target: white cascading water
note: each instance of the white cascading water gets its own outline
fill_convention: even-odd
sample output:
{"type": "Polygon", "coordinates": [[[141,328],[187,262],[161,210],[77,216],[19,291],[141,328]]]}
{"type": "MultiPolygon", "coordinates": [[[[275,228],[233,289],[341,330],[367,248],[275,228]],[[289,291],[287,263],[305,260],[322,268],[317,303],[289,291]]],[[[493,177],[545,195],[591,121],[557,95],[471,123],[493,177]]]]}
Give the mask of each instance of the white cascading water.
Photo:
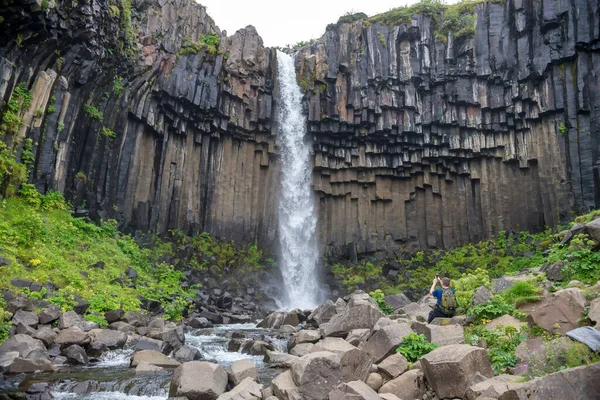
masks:
{"type": "Polygon", "coordinates": [[[312,182],[311,147],[305,140],[306,133],[305,119],[302,113],[302,93],[297,83],[293,56],[277,51],[278,67],[278,79],[280,92],[279,135],[281,158],[281,183],[278,214],[279,219],[280,261],[280,268],[283,276],[286,299],[282,299],[283,308],[289,309],[296,308],[308,309],[316,307],[320,299],[317,265],[318,261],[318,250],[316,236],[317,216],[315,215],[312,182]]]}

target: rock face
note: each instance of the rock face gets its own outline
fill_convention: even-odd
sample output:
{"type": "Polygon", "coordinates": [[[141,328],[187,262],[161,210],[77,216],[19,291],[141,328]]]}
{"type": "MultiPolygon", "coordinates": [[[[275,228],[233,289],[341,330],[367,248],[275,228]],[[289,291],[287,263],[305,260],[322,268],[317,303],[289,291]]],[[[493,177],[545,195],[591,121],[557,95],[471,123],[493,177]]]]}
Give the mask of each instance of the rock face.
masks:
{"type": "Polygon", "coordinates": [[[439,398],[463,398],[470,384],[473,377],[478,373],[489,378],[493,376],[493,372],[485,349],[462,344],[455,344],[438,348],[422,357],[421,361],[424,373],[427,380],[431,384],[439,398]]]}
{"type": "MultiPolygon", "coordinates": [[[[600,152],[595,139],[599,123],[594,114],[600,104],[597,53],[593,44],[599,39],[597,3],[550,0],[539,2],[508,1],[503,4],[487,3],[475,8],[476,36],[440,40],[433,18],[416,14],[410,22],[391,25],[359,21],[335,25],[311,45],[303,47],[295,60],[306,94],[309,132],[314,142],[314,189],[319,199],[319,237],[326,253],[366,252],[397,249],[406,245],[441,248],[481,239],[503,230],[550,227],[569,217],[572,210],[599,206],[598,172],[593,166],[600,152]]],[[[81,2],[67,9],[64,2],[51,2],[43,9],[37,1],[9,1],[0,26],[0,100],[7,102],[18,83],[25,83],[34,96],[30,106],[22,112],[23,127],[1,139],[21,152],[24,138],[32,139],[35,160],[30,177],[40,191],[62,190],[76,206],[86,201],[90,216],[115,219],[132,230],[207,232],[239,243],[256,241],[264,248],[276,242],[278,169],[275,88],[276,80],[275,50],[265,48],[254,27],[247,27],[226,38],[201,6],[192,0],[149,0],[132,2],[131,19],[110,18],[109,1],[81,2]],[[198,46],[204,35],[215,34],[219,43],[218,53],[198,46]]]]}

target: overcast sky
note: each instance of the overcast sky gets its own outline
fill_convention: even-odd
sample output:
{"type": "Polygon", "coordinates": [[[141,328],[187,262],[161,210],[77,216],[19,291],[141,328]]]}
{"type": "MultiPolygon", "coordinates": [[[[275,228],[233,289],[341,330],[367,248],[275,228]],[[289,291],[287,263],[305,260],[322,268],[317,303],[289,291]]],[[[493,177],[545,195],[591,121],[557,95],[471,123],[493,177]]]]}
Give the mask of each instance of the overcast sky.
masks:
{"type": "Polygon", "coordinates": [[[292,1],[278,0],[196,0],[201,4],[207,7],[207,11],[221,30],[226,30],[228,35],[232,35],[235,31],[248,25],[254,25],[261,36],[266,46],[283,46],[320,37],[325,31],[327,24],[336,22],[339,17],[347,12],[363,12],[370,16],[393,8],[415,3],[416,0],[353,0],[334,1],[328,0],[296,0],[292,1]]]}

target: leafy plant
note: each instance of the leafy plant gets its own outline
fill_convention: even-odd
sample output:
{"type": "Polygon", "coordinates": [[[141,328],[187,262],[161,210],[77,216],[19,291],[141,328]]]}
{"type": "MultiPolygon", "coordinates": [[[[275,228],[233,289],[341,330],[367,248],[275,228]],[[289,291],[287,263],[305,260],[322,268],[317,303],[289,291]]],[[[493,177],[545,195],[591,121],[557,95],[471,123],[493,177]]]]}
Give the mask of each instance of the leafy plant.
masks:
{"type": "Polygon", "coordinates": [[[103,113],[99,111],[96,107],[88,103],[87,103],[85,104],[84,105],[84,109],[85,111],[92,119],[101,120],[104,118],[103,113]]]}
{"type": "Polygon", "coordinates": [[[382,290],[378,289],[374,291],[369,293],[369,294],[377,303],[379,308],[384,314],[388,315],[393,313],[393,307],[385,302],[385,294],[382,290]]]}
{"type": "Polygon", "coordinates": [[[105,126],[103,126],[101,130],[102,131],[102,135],[110,139],[114,139],[117,135],[116,132],[105,126]]]}
{"type": "Polygon", "coordinates": [[[12,326],[11,319],[13,314],[6,310],[5,311],[6,306],[6,302],[2,296],[0,296],[0,345],[9,337],[10,330],[12,326]]]}
{"type": "Polygon", "coordinates": [[[495,374],[508,372],[508,369],[516,364],[517,358],[514,353],[516,348],[526,337],[525,333],[518,330],[512,326],[500,326],[495,330],[489,329],[483,325],[478,325],[471,328],[467,328],[465,335],[467,343],[477,346],[483,346],[487,348],[488,356],[491,362],[495,374]]]}
{"type": "Polygon", "coordinates": [[[500,316],[508,314],[512,314],[515,309],[513,305],[507,303],[500,297],[496,296],[489,301],[485,304],[479,305],[473,307],[468,311],[467,315],[474,316],[477,321],[486,320],[491,320],[500,316]]]}
{"type": "Polygon", "coordinates": [[[428,342],[424,335],[415,333],[411,333],[403,337],[402,342],[395,351],[401,354],[410,362],[415,362],[428,353],[439,347],[439,345],[432,343],[428,342]]]}
{"type": "Polygon", "coordinates": [[[219,51],[220,39],[218,35],[214,34],[208,35],[201,35],[197,43],[188,38],[184,38],[184,45],[178,53],[178,55],[190,55],[199,53],[202,49],[206,49],[208,53],[212,55],[216,55],[219,51]]]}
{"type": "Polygon", "coordinates": [[[118,96],[124,91],[124,87],[122,83],[123,79],[123,77],[117,76],[115,76],[113,80],[113,87],[115,95],[118,96]]]}
{"type": "Polygon", "coordinates": [[[103,316],[99,316],[95,314],[86,314],[84,318],[85,320],[93,322],[99,324],[97,325],[101,328],[107,327],[109,325],[105,318],[103,316]]]}

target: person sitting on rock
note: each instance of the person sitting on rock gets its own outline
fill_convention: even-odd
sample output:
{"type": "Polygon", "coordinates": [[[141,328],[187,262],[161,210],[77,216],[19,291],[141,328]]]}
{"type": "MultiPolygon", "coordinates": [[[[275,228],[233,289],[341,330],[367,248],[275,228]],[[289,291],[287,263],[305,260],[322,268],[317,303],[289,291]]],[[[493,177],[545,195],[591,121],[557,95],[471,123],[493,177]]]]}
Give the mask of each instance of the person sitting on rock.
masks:
{"type": "Polygon", "coordinates": [[[447,277],[440,279],[437,274],[430,289],[430,295],[436,297],[437,301],[436,306],[430,311],[427,322],[431,323],[433,319],[438,317],[447,318],[454,316],[456,307],[456,298],[454,289],[450,287],[450,279],[447,277]],[[441,285],[442,289],[435,289],[438,282],[441,285]]]}

